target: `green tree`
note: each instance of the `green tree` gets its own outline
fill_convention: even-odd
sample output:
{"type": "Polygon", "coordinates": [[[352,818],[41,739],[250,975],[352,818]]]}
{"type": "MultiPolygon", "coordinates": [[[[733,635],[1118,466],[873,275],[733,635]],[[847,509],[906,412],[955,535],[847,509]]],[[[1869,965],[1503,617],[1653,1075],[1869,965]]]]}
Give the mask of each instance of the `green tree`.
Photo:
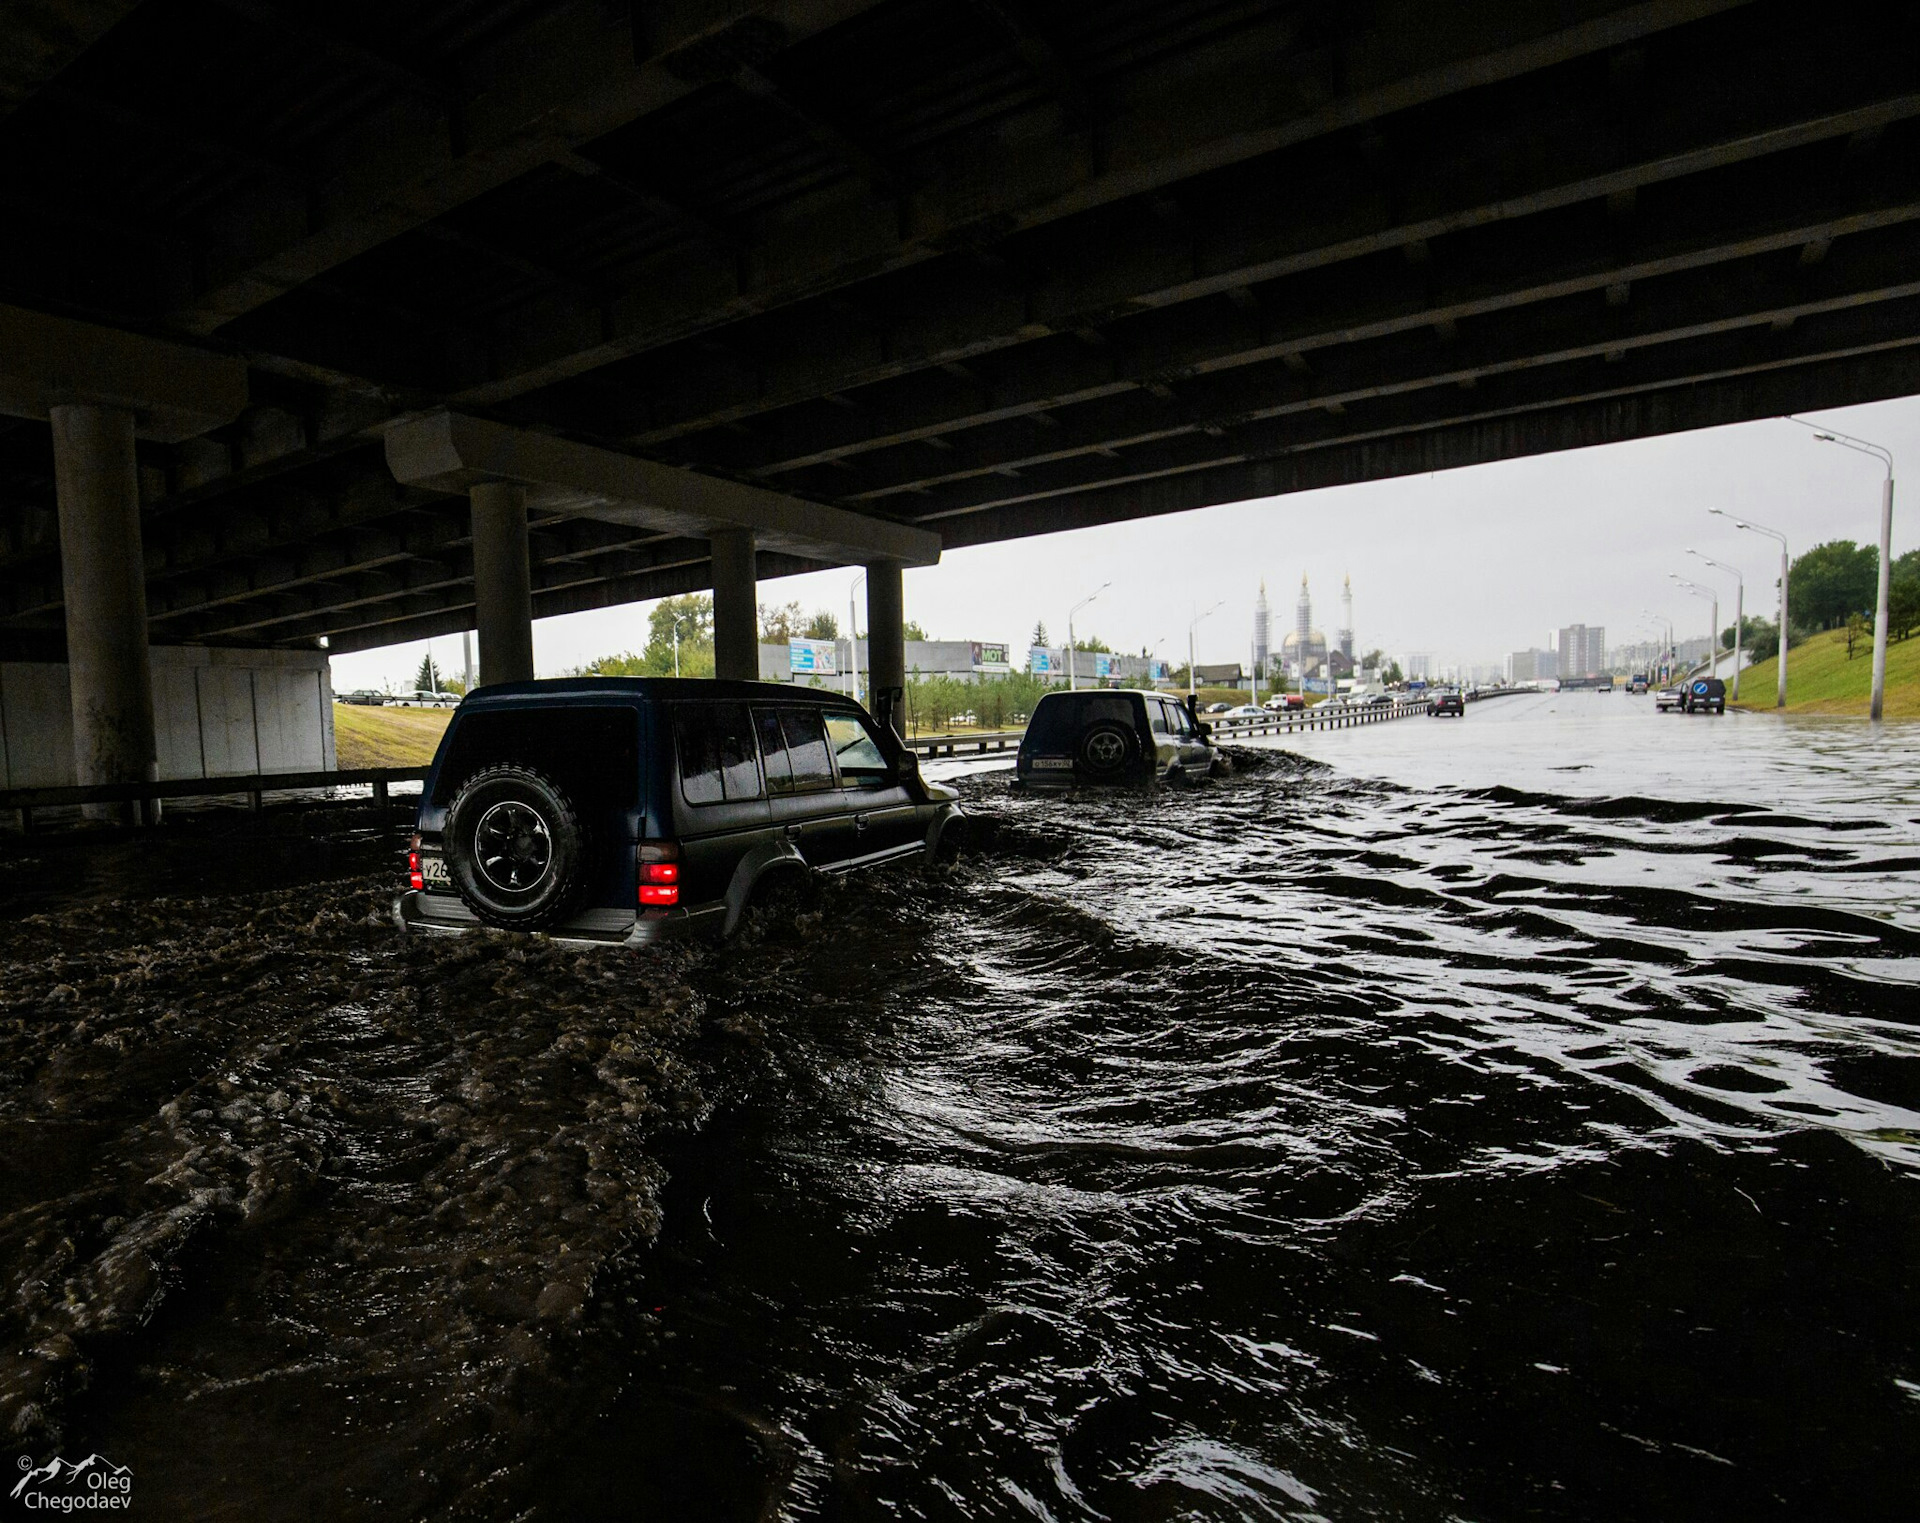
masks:
{"type": "Polygon", "coordinates": [[[1755,617],[1748,617],[1743,626],[1743,655],[1755,662],[1768,660],[1775,656],[1778,650],[1778,630],[1775,622],[1755,617]]]}
{"type": "Polygon", "coordinates": [[[830,640],[837,639],[839,635],[839,628],[836,616],[830,611],[821,610],[814,613],[805,625],[804,638],[820,640],[830,640]]]}
{"type": "Polygon", "coordinates": [[[1842,627],[1850,615],[1872,609],[1877,597],[1878,551],[1873,545],[1860,546],[1845,540],[1834,540],[1814,547],[1792,562],[1790,587],[1794,615],[1814,630],[1842,627]]]}
{"type": "Polygon", "coordinates": [[[1404,678],[1399,663],[1395,660],[1388,663],[1381,675],[1382,683],[1390,685],[1402,682],[1404,678]]]}
{"type": "Polygon", "coordinates": [[[576,675],[672,677],[675,671],[674,637],[678,630],[680,675],[687,677],[712,677],[714,670],[711,595],[690,594],[661,600],[649,614],[649,640],[643,651],[601,657],[580,668],[576,675]]]}
{"type": "Polygon", "coordinates": [[[414,685],[417,690],[434,691],[441,690],[438,670],[429,651],[423,655],[422,660],[415,677],[414,685]]]}
{"type": "Polygon", "coordinates": [[[798,602],[792,601],[783,605],[760,604],[758,610],[760,643],[783,644],[802,636],[805,620],[798,602]]]}
{"type": "Polygon", "coordinates": [[[1030,647],[1045,648],[1049,646],[1049,641],[1045,624],[1043,620],[1037,621],[1030,639],[1030,647]]]}
{"type": "Polygon", "coordinates": [[[1847,659],[1851,660],[1856,652],[1856,647],[1866,639],[1868,628],[1865,616],[1857,611],[1849,614],[1844,627],[1847,659]]]}
{"type": "Polygon", "coordinates": [[[1102,640],[1095,636],[1080,636],[1073,643],[1073,648],[1081,652],[1104,653],[1111,653],[1111,647],[1102,640]]]}
{"type": "Polygon", "coordinates": [[[1889,597],[1889,638],[1904,641],[1920,623],[1920,550],[1912,550],[1896,558],[1891,566],[1889,597]]]}
{"type": "Polygon", "coordinates": [[[920,624],[916,621],[908,619],[903,621],[903,636],[904,640],[926,642],[931,638],[920,624]]]}

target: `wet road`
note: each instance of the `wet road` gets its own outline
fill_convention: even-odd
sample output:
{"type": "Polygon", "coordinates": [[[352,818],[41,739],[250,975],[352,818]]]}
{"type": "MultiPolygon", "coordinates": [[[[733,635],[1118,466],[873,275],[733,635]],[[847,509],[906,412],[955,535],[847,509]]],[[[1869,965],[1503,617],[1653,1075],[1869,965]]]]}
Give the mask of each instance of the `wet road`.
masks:
{"type": "Polygon", "coordinates": [[[726,1517],[1376,1518],[1912,1516],[1920,1435],[1920,1314],[1914,1301],[1920,1155],[1920,799],[1912,729],[1655,716],[1645,700],[1575,695],[1490,701],[1461,722],[1424,720],[1292,739],[1271,770],[1153,799],[1022,800],[982,777],[983,848],[935,886],[877,879],[833,893],[801,935],[777,933],[712,971],[709,1002],[767,1033],[761,1061],[740,1063],[721,1113],[671,1163],[664,1238],[636,1284],[668,1335],[607,1418],[573,1434],[534,1487],[550,1517],[692,1503],[726,1517]]]}
{"type": "Polygon", "coordinates": [[[1025,799],[993,771],[968,776],[977,840],[952,868],[868,876],[756,914],[737,943],[660,960],[523,952],[508,938],[426,949],[389,936],[370,881],[287,891],[268,903],[194,900],[191,936],[163,913],[100,944],[93,907],[42,917],[22,946],[58,945],[59,987],[25,957],[5,972],[6,1137],[102,1137],[88,1177],[11,1179],[0,1244],[16,1264],[100,1256],[38,1304],[40,1401],[68,1443],[130,1463],[154,1515],[210,1517],[1421,1519],[1911,1517],[1920,1439],[1920,799],[1914,727],[1655,716],[1646,700],[1576,695],[1495,700],[1448,719],[1287,738],[1220,783],[1144,796],[1025,799]]]}

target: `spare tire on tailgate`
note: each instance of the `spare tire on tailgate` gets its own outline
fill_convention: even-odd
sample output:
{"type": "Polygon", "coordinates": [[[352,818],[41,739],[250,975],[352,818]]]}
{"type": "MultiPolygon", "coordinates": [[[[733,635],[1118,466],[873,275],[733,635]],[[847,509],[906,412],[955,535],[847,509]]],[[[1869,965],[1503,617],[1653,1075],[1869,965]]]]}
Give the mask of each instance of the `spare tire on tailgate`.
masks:
{"type": "Polygon", "coordinates": [[[1077,748],[1078,759],[1083,769],[1097,780],[1110,781],[1125,777],[1137,767],[1140,755],[1138,738],[1130,727],[1113,720],[1100,720],[1089,726],[1080,736],[1077,748]]]}
{"type": "Polygon", "coordinates": [[[460,897],[481,921],[505,929],[534,930],[553,925],[566,917],[578,900],[585,881],[587,840],[572,802],[558,785],[538,771],[523,766],[501,765],[480,770],[462,784],[449,807],[443,839],[450,878],[460,897]]]}

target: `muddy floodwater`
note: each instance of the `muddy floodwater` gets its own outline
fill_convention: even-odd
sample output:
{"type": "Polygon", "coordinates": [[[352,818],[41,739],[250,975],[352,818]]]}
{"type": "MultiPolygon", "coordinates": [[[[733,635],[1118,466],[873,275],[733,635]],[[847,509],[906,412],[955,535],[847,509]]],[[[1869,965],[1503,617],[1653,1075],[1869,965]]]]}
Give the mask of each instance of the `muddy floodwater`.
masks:
{"type": "Polygon", "coordinates": [[[1417,719],[1248,747],[1233,778],[1145,795],[1022,796],[992,767],[960,777],[976,826],[959,862],[820,886],[756,913],[736,942],[653,955],[562,952],[510,937],[409,944],[380,915],[391,878],[378,842],[262,848],[224,878],[160,853],[90,865],[9,847],[0,948],[0,1414],[22,1455],[99,1453],[132,1470],[133,1513],[182,1518],[1898,1519],[1920,1507],[1920,727],[1655,715],[1648,699],[1571,693],[1488,700],[1457,721],[1417,719]]]}

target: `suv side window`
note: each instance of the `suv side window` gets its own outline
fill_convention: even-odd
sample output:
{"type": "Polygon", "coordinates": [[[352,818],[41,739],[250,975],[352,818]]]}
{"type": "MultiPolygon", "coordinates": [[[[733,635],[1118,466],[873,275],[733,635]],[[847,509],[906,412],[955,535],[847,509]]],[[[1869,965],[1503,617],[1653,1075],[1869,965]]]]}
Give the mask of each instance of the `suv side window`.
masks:
{"type": "Polygon", "coordinates": [[[745,707],[739,704],[693,704],[677,705],[675,722],[682,791],[688,802],[695,805],[756,799],[761,796],[761,781],[745,707]]]}
{"type": "Polygon", "coordinates": [[[834,776],[821,714],[812,709],[754,709],[754,718],[765,763],[769,792],[778,794],[814,791],[834,787],[834,776]]]}
{"type": "Polygon", "coordinates": [[[1180,727],[1178,721],[1169,711],[1169,707],[1163,699],[1149,699],[1147,705],[1151,729],[1154,733],[1176,736],[1180,734],[1180,727]]]}
{"type": "Polygon", "coordinates": [[[851,786],[876,785],[892,779],[893,771],[878,743],[863,721],[854,714],[830,712],[824,716],[827,737],[843,782],[851,786]]]}

